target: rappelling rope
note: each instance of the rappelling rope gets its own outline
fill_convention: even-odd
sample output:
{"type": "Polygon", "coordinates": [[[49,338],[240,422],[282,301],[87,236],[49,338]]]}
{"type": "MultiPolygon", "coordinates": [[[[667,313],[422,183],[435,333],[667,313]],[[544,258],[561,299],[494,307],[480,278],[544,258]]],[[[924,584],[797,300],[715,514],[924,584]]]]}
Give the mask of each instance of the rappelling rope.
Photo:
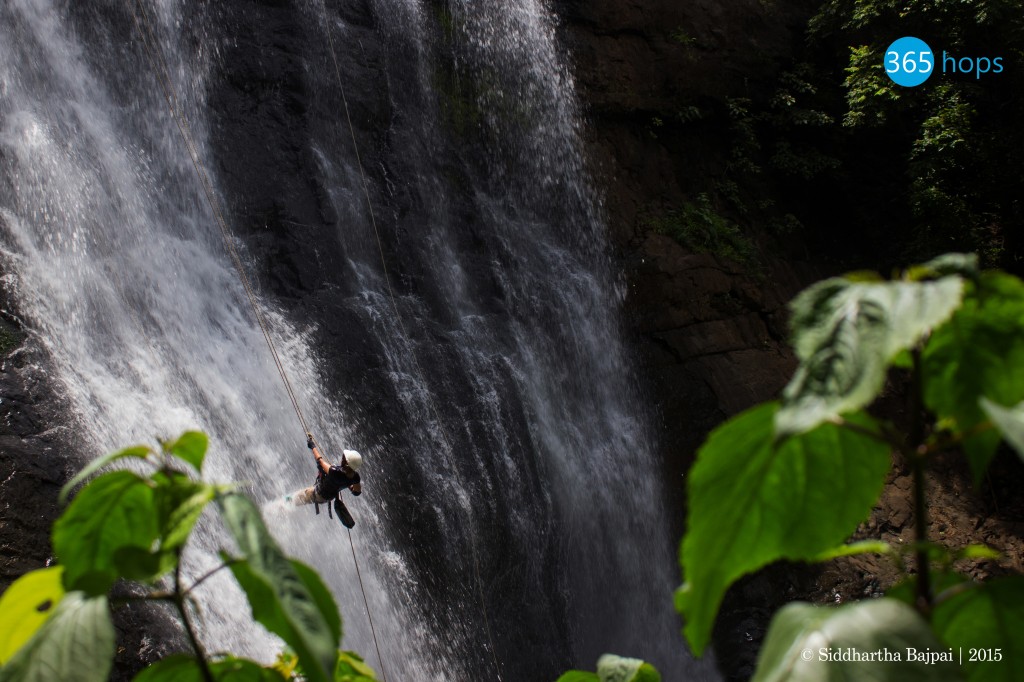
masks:
{"type": "Polygon", "coordinates": [[[234,246],[230,232],[208,176],[199,159],[198,151],[187,120],[179,104],[170,76],[170,71],[162,53],[155,48],[156,38],[147,12],[142,0],[131,3],[133,16],[143,35],[143,41],[162,88],[171,114],[187,147],[194,168],[199,178],[222,235],[225,246],[242,283],[252,309],[270,350],[287,393],[305,435],[309,430],[269,330],[269,326],[258,304],[242,262],[234,246]],[[135,11],[136,5],[141,12],[135,11]]]}
{"type": "MultiPolygon", "coordinates": [[[[332,35],[327,19],[328,15],[325,0],[317,0],[320,7],[335,73],[343,104],[347,124],[361,180],[362,188],[378,248],[385,282],[397,322],[406,341],[412,338],[407,331],[391,284],[381,239],[369,192],[367,179],[361,159],[332,35]]],[[[502,681],[501,666],[498,660],[488,616],[482,582],[475,536],[470,531],[469,538],[476,586],[485,628],[498,681],[502,681]]],[[[457,467],[450,461],[451,443],[433,397],[427,392],[427,399],[447,449],[450,467],[460,481],[460,486],[466,487],[457,467]]],[[[414,352],[409,354],[422,380],[426,377],[414,352]]]]}
{"type": "MultiPolygon", "coordinates": [[[[363,584],[356,552],[354,548],[354,544],[351,529],[348,529],[348,534],[353,561],[356,569],[357,575],[361,588],[363,584]]],[[[376,635],[374,632],[374,642],[377,655],[381,665],[381,671],[384,682],[386,682],[387,678],[384,668],[384,660],[381,654],[376,635]]],[[[365,590],[362,590],[362,594],[366,611],[369,617],[370,610],[365,590]]],[[[372,629],[372,618],[371,620],[371,631],[372,629]]]]}
{"type": "MultiPolygon", "coordinates": [[[[136,24],[142,34],[145,48],[161,86],[171,114],[188,149],[193,166],[203,186],[208,202],[220,228],[224,243],[245,290],[251,307],[263,334],[296,414],[301,424],[304,436],[310,432],[269,330],[269,326],[259,307],[241,260],[234,246],[230,232],[209,178],[200,162],[197,148],[185,115],[178,102],[170,75],[170,71],[162,53],[156,49],[156,36],[144,4],[142,0],[128,1],[136,24]]],[[[358,579],[378,658],[381,663],[383,682],[388,682],[376,632],[370,612],[367,598],[354,548],[351,532],[349,538],[358,579]]]]}

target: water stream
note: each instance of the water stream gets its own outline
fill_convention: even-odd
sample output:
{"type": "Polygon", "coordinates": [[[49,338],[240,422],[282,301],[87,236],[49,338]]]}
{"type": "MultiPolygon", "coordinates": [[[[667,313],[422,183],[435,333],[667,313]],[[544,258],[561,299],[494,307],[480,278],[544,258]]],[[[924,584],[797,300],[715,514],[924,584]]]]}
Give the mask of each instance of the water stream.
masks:
{"type": "MultiPolygon", "coordinates": [[[[548,3],[528,0],[374,0],[368,3],[296,0],[289,17],[304,39],[297,52],[312,113],[303,142],[332,215],[314,234],[316,257],[344,272],[344,287],[315,282],[308,295],[325,313],[319,320],[297,314],[295,295],[281,296],[265,273],[276,264],[274,253],[244,230],[241,201],[218,175],[234,158],[212,136],[226,117],[211,113],[210,92],[218,89],[236,37],[219,13],[181,0],[146,3],[178,101],[232,228],[302,408],[329,455],[349,446],[364,452],[366,494],[349,504],[359,523],[352,535],[386,672],[390,680],[552,679],[569,667],[591,668],[605,650],[648,658],[671,680],[710,674],[687,657],[670,600],[677,575],[654,458],[655,437],[618,324],[620,293],[606,252],[600,202],[586,173],[574,87],[548,3]],[[389,116],[371,136],[361,104],[371,92],[385,103],[389,116]],[[347,69],[369,53],[381,68],[371,79],[347,69]],[[343,102],[354,112],[362,164],[357,162],[343,102]]],[[[66,425],[88,444],[84,459],[127,444],[200,427],[212,436],[206,478],[252,481],[252,496],[264,505],[310,482],[311,466],[299,427],[144,48],[127,1],[8,0],[0,10],[0,261],[23,312],[52,362],[52,379],[72,407],[66,425]]],[[[341,526],[305,512],[274,512],[267,519],[287,550],[320,570],[337,597],[345,623],[344,647],[360,651],[380,670],[349,544],[341,526]]],[[[204,640],[212,651],[232,647],[264,661],[278,644],[249,619],[241,596],[226,577],[203,590],[204,640]]],[[[215,519],[206,519],[188,559],[193,575],[211,566],[224,539],[215,519]]]]}

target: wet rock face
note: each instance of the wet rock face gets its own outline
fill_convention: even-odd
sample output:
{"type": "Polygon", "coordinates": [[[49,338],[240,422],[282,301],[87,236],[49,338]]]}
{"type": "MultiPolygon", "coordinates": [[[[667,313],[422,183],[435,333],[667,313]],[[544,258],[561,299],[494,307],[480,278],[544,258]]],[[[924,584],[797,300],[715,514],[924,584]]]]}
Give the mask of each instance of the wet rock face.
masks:
{"type": "MultiPolygon", "coordinates": [[[[48,359],[33,337],[24,332],[10,302],[0,292],[0,334],[5,342],[0,351],[0,593],[24,573],[51,565],[55,560],[49,539],[51,526],[61,512],[57,500],[61,488],[75,472],[77,457],[68,454],[83,451],[67,405],[63,404],[51,379],[48,359]]],[[[148,603],[134,603],[114,611],[112,617],[119,636],[111,680],[130,680],[139,669],[169,654],[186,650],[185,642],[175,621],[164,607],[148,603]]],[[[114,592],[123,592],[127,587],[118,585],[114,592]]]]}
{"type": "Polygon", "coordinates": [[[728,97],[756,97],[769,91],[780,69],[788,65],[816,3],[803,0],[766,3],[760,0],[735,0],[731,2],[630,2],[565,0],[557,5],[563,21],[562,30],[588,119],[590,153],[605,203],[611,238],[622,259],[628,284],[627,313],[649,375],[651,390],[662,416],[663,451],[671,481],[678,481],[705,435],[722,420],[756,403],[776,396],[796,366],[786,342],[786,302],[818,276],[811,268],[764,256],[749,266],[691,251],[670,237],[656,233],[644,219],[653,211],[676,208],[695,195],[707,176],[718,176],[728,160],[729,134],[723,113],[728,97]],[[705,118],[683,126],[668,121],[691,107],[701,110],[705,118]]]}

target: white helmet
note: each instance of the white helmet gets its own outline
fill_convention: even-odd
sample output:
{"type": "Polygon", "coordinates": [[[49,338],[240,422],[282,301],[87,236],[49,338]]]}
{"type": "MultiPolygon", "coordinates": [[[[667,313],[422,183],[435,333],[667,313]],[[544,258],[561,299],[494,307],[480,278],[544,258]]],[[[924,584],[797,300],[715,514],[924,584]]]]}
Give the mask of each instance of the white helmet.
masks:
{"type": "Polygon", "coordinates": [[[360,469],[362,462],[362,457],[359,452],[353,450],[349,450],[343,450],[344,462],[348,464],[354,471],[358,471],[360,469]]]}

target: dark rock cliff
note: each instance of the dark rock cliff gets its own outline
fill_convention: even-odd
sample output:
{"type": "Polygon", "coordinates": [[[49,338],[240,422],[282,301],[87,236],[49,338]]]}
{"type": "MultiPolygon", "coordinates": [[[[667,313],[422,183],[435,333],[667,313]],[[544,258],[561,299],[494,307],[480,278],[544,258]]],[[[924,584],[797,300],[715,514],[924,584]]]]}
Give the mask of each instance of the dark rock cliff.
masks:
{"type": "MultiPolygon", "coordinates": [[[[723,112],[729,97],[764,97],[771,91],[780,71],[791,64],[816,3],[743,1],[724,3],[625,2],[563,2],[564,34],[588,120],[592,158],[605,202],[610,234],[628,282],[627,313],[651,379],[651,386],[662,414],[663,451],[679,474],[712,426],[759,401],[774,397],[788,379],[795,364],[786,343],[785,303],[818,275],[805,263],[786,259],[766,247],[753,262],[742,263],[710,253],[697,253],[652,227],[647,215],[692,200],[709,177],[721,176],[729,160],[730,145],[728,125],[710,116],[683,124],[668,122],[673,113],[694,105],[707,112],[723,112]]],[[[757,225],[745,225],[752,239],[764,246],[757,225]]]]}

